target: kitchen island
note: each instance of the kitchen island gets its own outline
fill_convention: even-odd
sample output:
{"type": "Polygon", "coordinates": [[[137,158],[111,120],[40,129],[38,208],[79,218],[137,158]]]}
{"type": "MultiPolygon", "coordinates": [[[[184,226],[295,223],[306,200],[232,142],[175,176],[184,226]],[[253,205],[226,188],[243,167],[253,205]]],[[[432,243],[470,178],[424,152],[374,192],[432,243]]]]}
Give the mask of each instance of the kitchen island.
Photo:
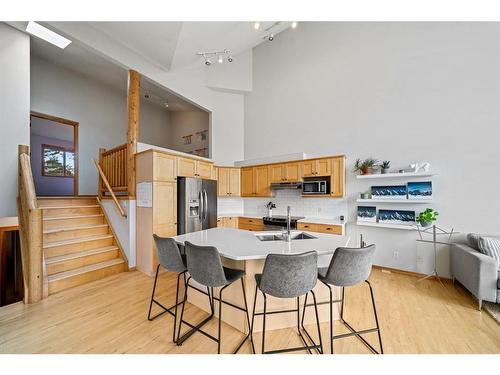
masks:
{"type": "MultiPolygon", "coordinates": [[[[291,241],[273,240],[271,236],[280,235],[282,232],[253,232],[230,228],[213,228],[206,230],[190,233],[173,237],[180,245],[187,241],[200,246],[212,246],[218,249],[224,266],[245,271],[244,283],[249,309],[252,309],[256,285],[254,275],[262,272],[265,259],[268,254],[295,254],[313,250],[318,253],[318,266],[327,266],[335,249],[339,247],[348,245],[349,239],[345,236],[299,231],[291,231],[292,238],[304,233],[309,239],[295,239],[291,241]]],[[[277,329],[297,326],[297,316],[295,312],[282,314],[270,314],[266,319],[266,329],[277,329]]],[[[223,304],[223,321],[241,331],[245,333],[248,329],[244,313],[229,306],[223,304]]],[[[268,311],[290,309],[296,309],[296,299],[277,299],[268,295],[268,311]]],[[[236,283],[225,290],[224,299],[243,307],[243,296],[240,283],[236,283]]],[[[188,295],[189,302],[208,312],[210,308],[207,296],[190,288],[188,295]]],[[[329,297],[328,288],[318,282],[314,290],[319,301],[327,301],[329,297]]],[[[329,320],[329,306],[324,304],[318,306],[321,323],[329,320]]],[[[315,321],[313,308],[307,308],[304,324],[311,324],[315,321]]],[[[254,333],[262,330],[262,316],[255,316],[254,333]]],[[[262,294],[258,291],[256,311],[262,311],[262,294]]],[[[338,318],[337,306],[334,306],[334,319],[338,318]]],[[[334,299],[339,296],[338,288],[333,288],[335,294],[334,299]]],[[[216,289],[215,296],[219,295],[216,289]]]]}

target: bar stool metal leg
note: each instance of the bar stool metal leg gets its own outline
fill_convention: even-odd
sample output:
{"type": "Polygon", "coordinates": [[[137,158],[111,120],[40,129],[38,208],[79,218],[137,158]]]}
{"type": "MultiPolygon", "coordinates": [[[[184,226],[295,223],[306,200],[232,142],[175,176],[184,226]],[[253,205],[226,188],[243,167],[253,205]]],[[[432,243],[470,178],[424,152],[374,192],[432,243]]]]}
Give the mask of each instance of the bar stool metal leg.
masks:
{"type": "MultiPolygon", "coordinates": [[[[320,326],[319,315],[317,307],[317,302],[316,297],[314,291],[311,290],[310,293],[312,294],[314,303],[313,304],[315,310],[316,322],[319,340],[319,345],[314,341],[304,325],[305,312],[306,312],[308,293],[306,296],[304,304],[302,317],[301,324],[302,329],[305,333],[307,337],[314,347],[319,354],[323,354],[323,349],[321,331],[320,326]]],[[[303,340],[306,346],[305,340],[303,340]]],[[[309,351],[311,354],[310,348],[309,351]]]]}

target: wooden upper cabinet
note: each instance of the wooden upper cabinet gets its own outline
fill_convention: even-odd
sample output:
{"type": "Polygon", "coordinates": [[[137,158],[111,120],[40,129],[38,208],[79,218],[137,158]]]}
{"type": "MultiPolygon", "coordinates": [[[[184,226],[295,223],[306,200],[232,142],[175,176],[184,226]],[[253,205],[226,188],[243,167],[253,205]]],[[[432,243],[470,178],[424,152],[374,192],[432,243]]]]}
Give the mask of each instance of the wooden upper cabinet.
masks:
{"type": "Polygon", "coordinates": [[[275,164],[269,166],[269,179],[270,183],[277,183],[284,182],[285,180],[285,173],[284,165],[282,164],[275,164]]]}
{"type": "Polygon", "coordinates": [[[240,196],[240,171],[238,168],[234,168],[218,167],[218,196],[240,196]]]}
{"type": "Polygon", "coordinates": [[[302,169],[302,177],[314,177],[315,175],[315,161],[313,160],[306,160],[301,163],[302,169]]]}
{"type": "Polygon", "coordinates": [[[268,166],[254,167],[254,186],[255,184],[254,193],[255,196],[261,196],[266,197],[271,195],[271,192],[269,178],[269,170],[268,166]]]}
{"type": "Polygon", "coordinates": [[[229,171],[229,187],[228,191],[230,196],[240,196],[240,188],[241,190],[240,183],[240,170],[237,168],[230,168],[229,171]]]}
{"type": "Polygon", "coordinates": [[[213,166],[211,163],[200,161],[196,161],[196,176],[203,179],[211,179],[212,177],[212,172],[213,166]]]}
{"type": "Polygon", "coordinates": [[[340,198],[344,196],[345,180],[345,157],[341,156],[331,159],[331,167],[332,171],[330,184],[331,196],[336,198],[340,198]]]}
{"type": "Polygon", "coordinates": [[[302,177],[330,176],[332,172],[331,169],[331,159],[313,159],[311,160],[306,160],[301,163],[302,167],[302,177]]]}
{"type": "Polygon", "coordinates": [[[283,168],[285,181],[289,182],[293,182],[300,181],[300,163],[286,163],[283,168]]]}
{"type": "Polygon", "coordinates": [[[250,167],[246,168],[241,168],[241,196],[245,197],[249,197],[254,196],[254,168],[250,167]]]}
{"type": "Polygon", "coordinates": [[[177,169],[178,173],[177,171],[178,176],[191,177],[196,177],[196,171],[197,167],[196,165],[196,161],[197,160],[180,157],[178,157],[177,169]]]}
{"type": "Polygon", "coordinates": [[[175,182],[177,177],[177,172],[176,165],[177,160],[176,156],[159,153],[154,153],[153,168],[153,180],[158,181],[175,182]]]}

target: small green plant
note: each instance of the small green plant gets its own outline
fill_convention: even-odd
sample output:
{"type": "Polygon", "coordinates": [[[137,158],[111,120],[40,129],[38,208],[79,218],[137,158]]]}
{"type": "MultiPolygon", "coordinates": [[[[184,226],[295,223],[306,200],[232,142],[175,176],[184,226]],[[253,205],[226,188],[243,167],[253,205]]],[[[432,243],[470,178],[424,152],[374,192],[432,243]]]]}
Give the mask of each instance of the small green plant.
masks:
{"type": "Polygon", "coordinates": [[[390,167],[390,161],[383,161],[380,166],[381,166],[382,169],[389,169],[390,167]]]}
{"type": "Polygon", "coordinates": [[[364,160],[358,159],[357,159],[354,166],[354,171],[356,172],[358,171],[362,174],[369,174],[374,167],[376,167],[379,162],[379,161],[373,158],[368,158],[364,160]]]}
{"type": "Polygon", "coordinates": [[[420,212],[416,219],[416,221],[425,227],[431,225],[433,221],[437,220],[437,216],[440,214],[429,207],[422,212],[420,212]]]}

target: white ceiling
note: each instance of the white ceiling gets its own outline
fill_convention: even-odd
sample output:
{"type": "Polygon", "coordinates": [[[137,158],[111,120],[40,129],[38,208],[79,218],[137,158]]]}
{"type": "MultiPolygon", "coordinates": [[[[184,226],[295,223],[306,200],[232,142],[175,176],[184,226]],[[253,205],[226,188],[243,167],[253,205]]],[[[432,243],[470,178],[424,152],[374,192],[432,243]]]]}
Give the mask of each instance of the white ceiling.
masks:
{"type": "MultiPolygon", "coordinates": [[[[110,86],[126,95],[127,85],[127,70],[113,63],[91,51],[81,44],[77,42],[73,42],[63,50],[44,41],[35,37],[31,37],[31,53],[33,55],[74,72],[88,78],[110,86]]],[[[147,78],[143,77],[141,81],[141,95],[144,100],[170,111],[197,111],[201,109],[164,88],[159,86],[147,78]],[[149,94],[150,99],[144,99],[145,94],[149,94]],[[168,108],[164,106],[165,102],[169,103],[168,108]]]]}

